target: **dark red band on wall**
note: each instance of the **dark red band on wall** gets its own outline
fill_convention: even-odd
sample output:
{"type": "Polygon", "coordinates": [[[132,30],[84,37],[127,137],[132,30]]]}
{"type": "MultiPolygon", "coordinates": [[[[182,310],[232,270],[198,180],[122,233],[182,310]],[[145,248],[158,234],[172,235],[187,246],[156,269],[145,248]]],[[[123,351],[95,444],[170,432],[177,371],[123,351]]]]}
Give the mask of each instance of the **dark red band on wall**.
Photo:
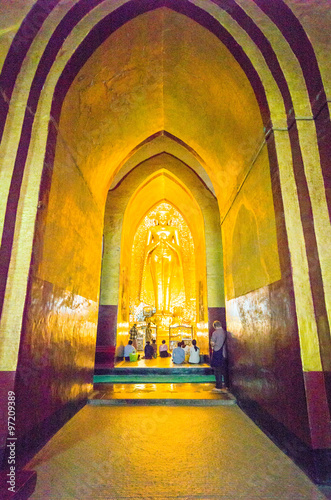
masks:
{"type": "Polygon", "coordinates": [[[118,309],[117,305],[100,305],[99,308],[98,322],[97,335],[97,346],[115,346],[116,344],[117,315],[117,311],[118,309]]]}
{"type": "Polygon", "coordinates": [[[328,204],[329,216],[331,221],[331,127],[329,110],[327,102],[316,117],[315,122],[317,137],[318,144],[323,176],[327,202],[328,204]]]}
{"type": "Polygon", "coordinates": [[[269,41],[260,29],[238,4],[233,0],[211,0],[219,7],[227,12],[250,37],[260,50],[281,92],[284,102],[285,110],[289,117],[292,117],[293,113],[293,106],[291,97],[286,79],[279,64],[278,59],[269,41]]]}
{"type": "Polygon", "coordinates": [[[213,322],[217,320],[221,322],[224,329],[226,329],[226,312],[225,307],[208,307],[208,325],[209,337],[211,337],[211,335],[214,330],[213,326],[213,322]]]}
{"type": "Polygon", "coordinates": [[[331,437],[330,414],[327,402],[325,387],[324,372],[304,372],[304,377],[306,392],[308,413],[311,435],[311,444],[313,449],[331,448],[331,437]]]}
{"type": "Polygon", "coordinates": [[[105,364],[108,366],[114,366],[116,343],[117,319],[117,315],[118,307],[115,305],[100,305],[99,308],[96,353],[96,365],[105,364]]]}
{"type": "Polygon", "coordinates": [[[3,461],[6,445],[6,441],[8,429],[8,396],[10,391],[14,391],[16,371],[0,371],[0,470],[6,466],[3,461]]]}
{"type": "MultiPolygon", "coordinates": [[[[298,133],[296,122],[289,131],[293,160],[293,169],[296,182],[300,212],[305,242],[310,284],[315,314],[321,354],[322,367],[328,367],[331,356],[331,343],[330,330],[326,306],[323,282],[318,252],[312,209],[307,182],[304,172],[304,166],[300,148],[298,133]]],[[[330,412],[331,410],[331,387],[328,386],[326,392],[330,412]]]]}
{"type": "Polygon", "coordinates": [[[267,146],[270,169],[271,182],[275,212],[275,216],[277,235],[278,253],[282,277],[286,277],[291,283],[291,291],[294,305],[294,295],[292,278],[290,254],[289,249],[285,219],[283,202],[281,190],[281,186],[278,162],[274,134],[272,133],[267,136],[267,146]]]}
{"type": "Polygon", "coordinates": [[[299,21],[291,10],[283,0],[254,0],[264,13],[268,16],[281,32],[289,44],[293,52],[297,58],[301,66],[306,83],[311,102],[315,101],[318,95],[322,104],[324,89],[315,54],[310,41],[305,31],[299,21]]]}

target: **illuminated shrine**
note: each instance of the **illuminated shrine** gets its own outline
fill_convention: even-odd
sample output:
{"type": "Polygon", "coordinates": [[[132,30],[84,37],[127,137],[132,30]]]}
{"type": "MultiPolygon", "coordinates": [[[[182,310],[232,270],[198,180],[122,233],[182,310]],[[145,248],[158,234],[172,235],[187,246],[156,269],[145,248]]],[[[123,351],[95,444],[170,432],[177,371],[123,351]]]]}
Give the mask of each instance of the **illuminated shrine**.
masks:
{"type": "Polygon", "coordinates": [[[166,203],[162,203],[148,213],[138,228],[134,238],[131,267],[132,273],[132,282],[130,288],[130,309],[131,313],[130,322],[139,320],[135,314],[135,308],[142,303],[155,310],[154,314],[149,318],[157,327],[158,344],[168,334],[170,325],[186,325],[193,328],[196,323],[196,296],[194,243],[189,227],[180,213],[173,207],[166,203]]]}
{"type": "MultiPolygon", "coordinates": [[[[155,336],[159,345],[163,339],[167,342],[196,338],[199,334],[200,345],[203,340],[203,330],[200,325],[204,320],[203,312],[206,299],[203,295],[202,288],[202,281],[197,283],[196,265],[203,273],[195,248],[194,241],[190,228],[183,215],[170,203],[162,201],[148,211],[139,224],[134,235],[131,254],[128,253],[129,263],[122,262],[122,266],[131,271],[121,274],[122,280],[120,285],[121,297],[118,328],[119,337],[126,334],[121,325],[129,325],[126,330],[136,322],[145,331],[147,321],[151,322],[155,332],[155,336]]],[[[206,341],[203,345],[206,349],[206,341]]]]}

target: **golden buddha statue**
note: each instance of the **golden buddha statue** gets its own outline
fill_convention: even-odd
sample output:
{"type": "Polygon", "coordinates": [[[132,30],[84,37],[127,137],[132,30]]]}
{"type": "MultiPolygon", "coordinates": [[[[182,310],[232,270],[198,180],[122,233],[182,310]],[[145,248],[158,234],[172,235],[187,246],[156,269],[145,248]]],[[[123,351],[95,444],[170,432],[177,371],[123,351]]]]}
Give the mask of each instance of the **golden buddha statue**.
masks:
{"type": "Polygon", "coordinates": [[[145,258],[144,269],[149,267],[151,275],[154,293],[156,313],[156,316],[170,316],[170,306],[173,280],[179,281],[179,278],[182,274],[182,266],[181,251],[178,232],[177,228],[169,224],[171,215],[168,210],[159,210],[155,218],[156,220],[156,225],[150,228],[148,233],[145,252],[145,258]]]}

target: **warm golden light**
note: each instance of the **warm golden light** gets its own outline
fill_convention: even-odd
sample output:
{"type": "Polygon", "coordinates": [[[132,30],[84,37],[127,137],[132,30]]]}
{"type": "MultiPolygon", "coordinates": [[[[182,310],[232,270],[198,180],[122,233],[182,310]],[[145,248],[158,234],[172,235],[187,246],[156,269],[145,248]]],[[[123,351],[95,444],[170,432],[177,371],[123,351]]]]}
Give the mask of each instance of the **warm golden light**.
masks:
{"type": "MultiPolygon", "coordinates": [[[[138,228],[134,240],[132,254],[131,271],[132,279],[130,293],[130,312],[136,311],[139,304],[152,307],[156,310],[153,317],[154,323],[164,327],[169,326],[180,314],[180,318],[191,324],[196,319],[195,306],[195,255],[193,239],[189,228],[182,215],[168,203],[162,202],[147,214],[138,228]]],[[[139,318],[132,317],[133,322],[139,318]]]]}
{"type": "Polygon", "coordinates": [[[152,278],[154,293],[154,305],[156,309],[156,314],[168,314],[170,311],[170,306],[172,281],[178,277],[182,267],[181,251],[179,239],[178,229],[171,224],[169,211],[160,210],[157,214],[156,219],[156,226],[151,228],[148,233],[144,268],[149,268],[152,278]]]}

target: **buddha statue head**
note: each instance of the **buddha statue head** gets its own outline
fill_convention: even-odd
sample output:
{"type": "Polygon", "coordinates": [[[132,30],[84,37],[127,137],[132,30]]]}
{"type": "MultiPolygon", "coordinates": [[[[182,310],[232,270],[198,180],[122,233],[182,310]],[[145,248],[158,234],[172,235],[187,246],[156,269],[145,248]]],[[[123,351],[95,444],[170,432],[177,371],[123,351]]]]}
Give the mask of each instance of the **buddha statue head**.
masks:
{"type": "Polygon", "coordinates": [[[171,222],[171,218],[173,214],[171,210],[159,210],[155,216],[156,224],[159,225],[163,226],[170,225],[169,223],[171,222]]]}

